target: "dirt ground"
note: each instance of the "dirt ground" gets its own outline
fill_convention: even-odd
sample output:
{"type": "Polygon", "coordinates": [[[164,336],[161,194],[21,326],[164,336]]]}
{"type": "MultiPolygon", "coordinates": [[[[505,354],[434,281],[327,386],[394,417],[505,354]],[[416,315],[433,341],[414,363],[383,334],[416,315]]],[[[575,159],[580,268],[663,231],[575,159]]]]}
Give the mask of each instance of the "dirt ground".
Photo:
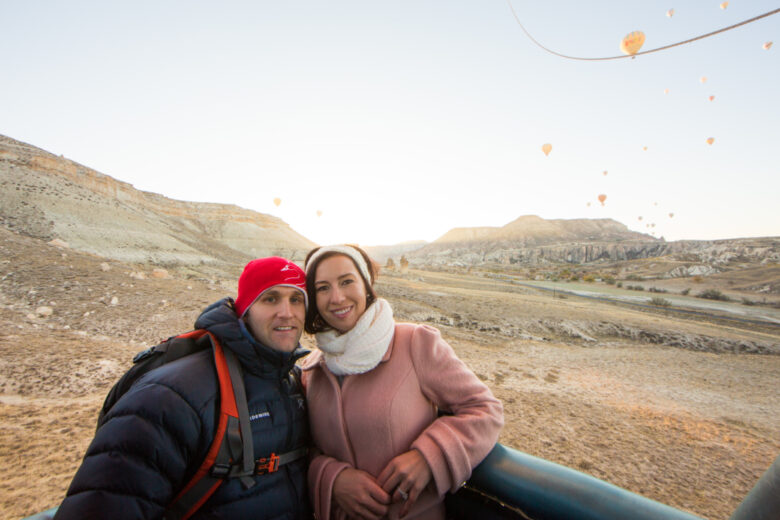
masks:
{"type": "MultiPolygon", "coordinates": [[[[780,369],[780,333],[679,318],[570,297],[564,299],[482,276],[412,271],[404,275],[388,273],[379,282],[378,292],[390,300],[398,320],[436,324],[459,355],[504,403],[506,424],[500,440],[511,447],[574,468],[630,490],[709,519],[726,518],[780,451],[780,405],[776,400],[780,369]]],[[[172,334],[189,330],[201,308],[235,291],[235,278],[205,279],[172,272],[171,278],[150,278],[152,266],[127,265],[47,245],[0,229],[0,466],[8,470],[0,486],[0,518],[18,518],[58,505],[93,435],[98,410],[109,387],[130,364],[133,353],[172,334]],[[52,315],[35,314],[41,305],[51,307],[52,315]],[[130,273],[145,272],[146,280],[130,273]]]]}

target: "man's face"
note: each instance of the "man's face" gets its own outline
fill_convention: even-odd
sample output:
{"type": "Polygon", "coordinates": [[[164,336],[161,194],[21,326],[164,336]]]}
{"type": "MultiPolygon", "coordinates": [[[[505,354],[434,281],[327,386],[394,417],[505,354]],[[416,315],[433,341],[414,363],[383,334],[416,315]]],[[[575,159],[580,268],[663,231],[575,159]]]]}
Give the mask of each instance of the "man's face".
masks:
{"type": "Polygon", "coordinates": [[[298,346],[303,330],[305,315],[305,305],[304,294],[299,290],[289,287],[276,285],[266,290],[248,309],[244,317],[251,332],[257,341],[274,350],[286,352],[291,352],[298,346]]]}

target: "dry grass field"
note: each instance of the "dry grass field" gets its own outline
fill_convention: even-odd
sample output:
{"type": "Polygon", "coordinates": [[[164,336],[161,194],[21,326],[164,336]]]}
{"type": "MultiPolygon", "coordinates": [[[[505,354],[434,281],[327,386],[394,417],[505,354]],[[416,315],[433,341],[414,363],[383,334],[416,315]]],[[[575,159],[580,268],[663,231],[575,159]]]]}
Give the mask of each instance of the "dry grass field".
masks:
{"type": "MultiPolygon", "coordinates": [[[[379,280],[379,293],[391,301],[398,320],[436,324],[462,358],[504,403],[506,423],[500,442],[529,453],[583,471],[635,492],[710,519],[727,518],[758,477],[780,453],[780,404],[776,401],[780,369],[780,334],[768,330],[758,331],[702,320],[691,320],[572,297],[562,298],[481,275],[415,271],[404,274],[387,273],[379,280]],[[752,348],[768,354],[740,354],[752,348]]],[[[0,464],[7,472],[0,486],[0,518],[19,518],[58,504],[92,436],[99,406],[107,391],[137,350],[172,334],[188,330],[202,307],[226,295],[234,295],[235,279],[190,279],[175,273],[167,279],[129,277],[130,272],[151,272],[151,266],[132,266],[48,245],[0,229],[0,464]],[[50,317],[34,313],[42,304],[53,308],[50,317]]]]}

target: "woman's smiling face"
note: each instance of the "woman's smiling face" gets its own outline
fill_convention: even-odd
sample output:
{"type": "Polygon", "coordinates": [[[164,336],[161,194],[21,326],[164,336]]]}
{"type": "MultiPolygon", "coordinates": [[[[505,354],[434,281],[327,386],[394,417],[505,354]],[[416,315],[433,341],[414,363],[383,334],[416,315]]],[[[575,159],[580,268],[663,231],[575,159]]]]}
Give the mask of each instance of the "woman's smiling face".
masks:
{"type": "Polygon", "coordinates": [[[315,288],[317,309],[324,320],[332,327],[343,334],[353,328],[366,309],[367,294],[363,280],[357,268],[351,259],[344,255],[338,254],[321,261],[317,267],[314,284],[315,288]]]}

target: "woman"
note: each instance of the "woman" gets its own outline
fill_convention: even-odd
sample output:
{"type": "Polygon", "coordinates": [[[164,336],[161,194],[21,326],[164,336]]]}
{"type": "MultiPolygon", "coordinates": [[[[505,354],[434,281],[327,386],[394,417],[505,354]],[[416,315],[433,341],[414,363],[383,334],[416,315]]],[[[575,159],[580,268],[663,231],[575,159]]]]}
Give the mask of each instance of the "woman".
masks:
{"type": "Polygon", "coordinates": [[[456,490],[469,477],[473,468],[484,458],[496,442],[503,420],[501,403],[457,357],[437,329],[424,325],[395,323],[387,300],[378,298],[373,286],[378,270],[366,253],[356,246],[317,247],[306,258],[306,279],[310,305],[306,316],[305,331],[316,334],[318,349],[304,364],[303,381],[306,390],[312,435],[317,452],[309,467],[309,489],[317,518],[385,518],[444,519],[444,493],[456,490]]]}

